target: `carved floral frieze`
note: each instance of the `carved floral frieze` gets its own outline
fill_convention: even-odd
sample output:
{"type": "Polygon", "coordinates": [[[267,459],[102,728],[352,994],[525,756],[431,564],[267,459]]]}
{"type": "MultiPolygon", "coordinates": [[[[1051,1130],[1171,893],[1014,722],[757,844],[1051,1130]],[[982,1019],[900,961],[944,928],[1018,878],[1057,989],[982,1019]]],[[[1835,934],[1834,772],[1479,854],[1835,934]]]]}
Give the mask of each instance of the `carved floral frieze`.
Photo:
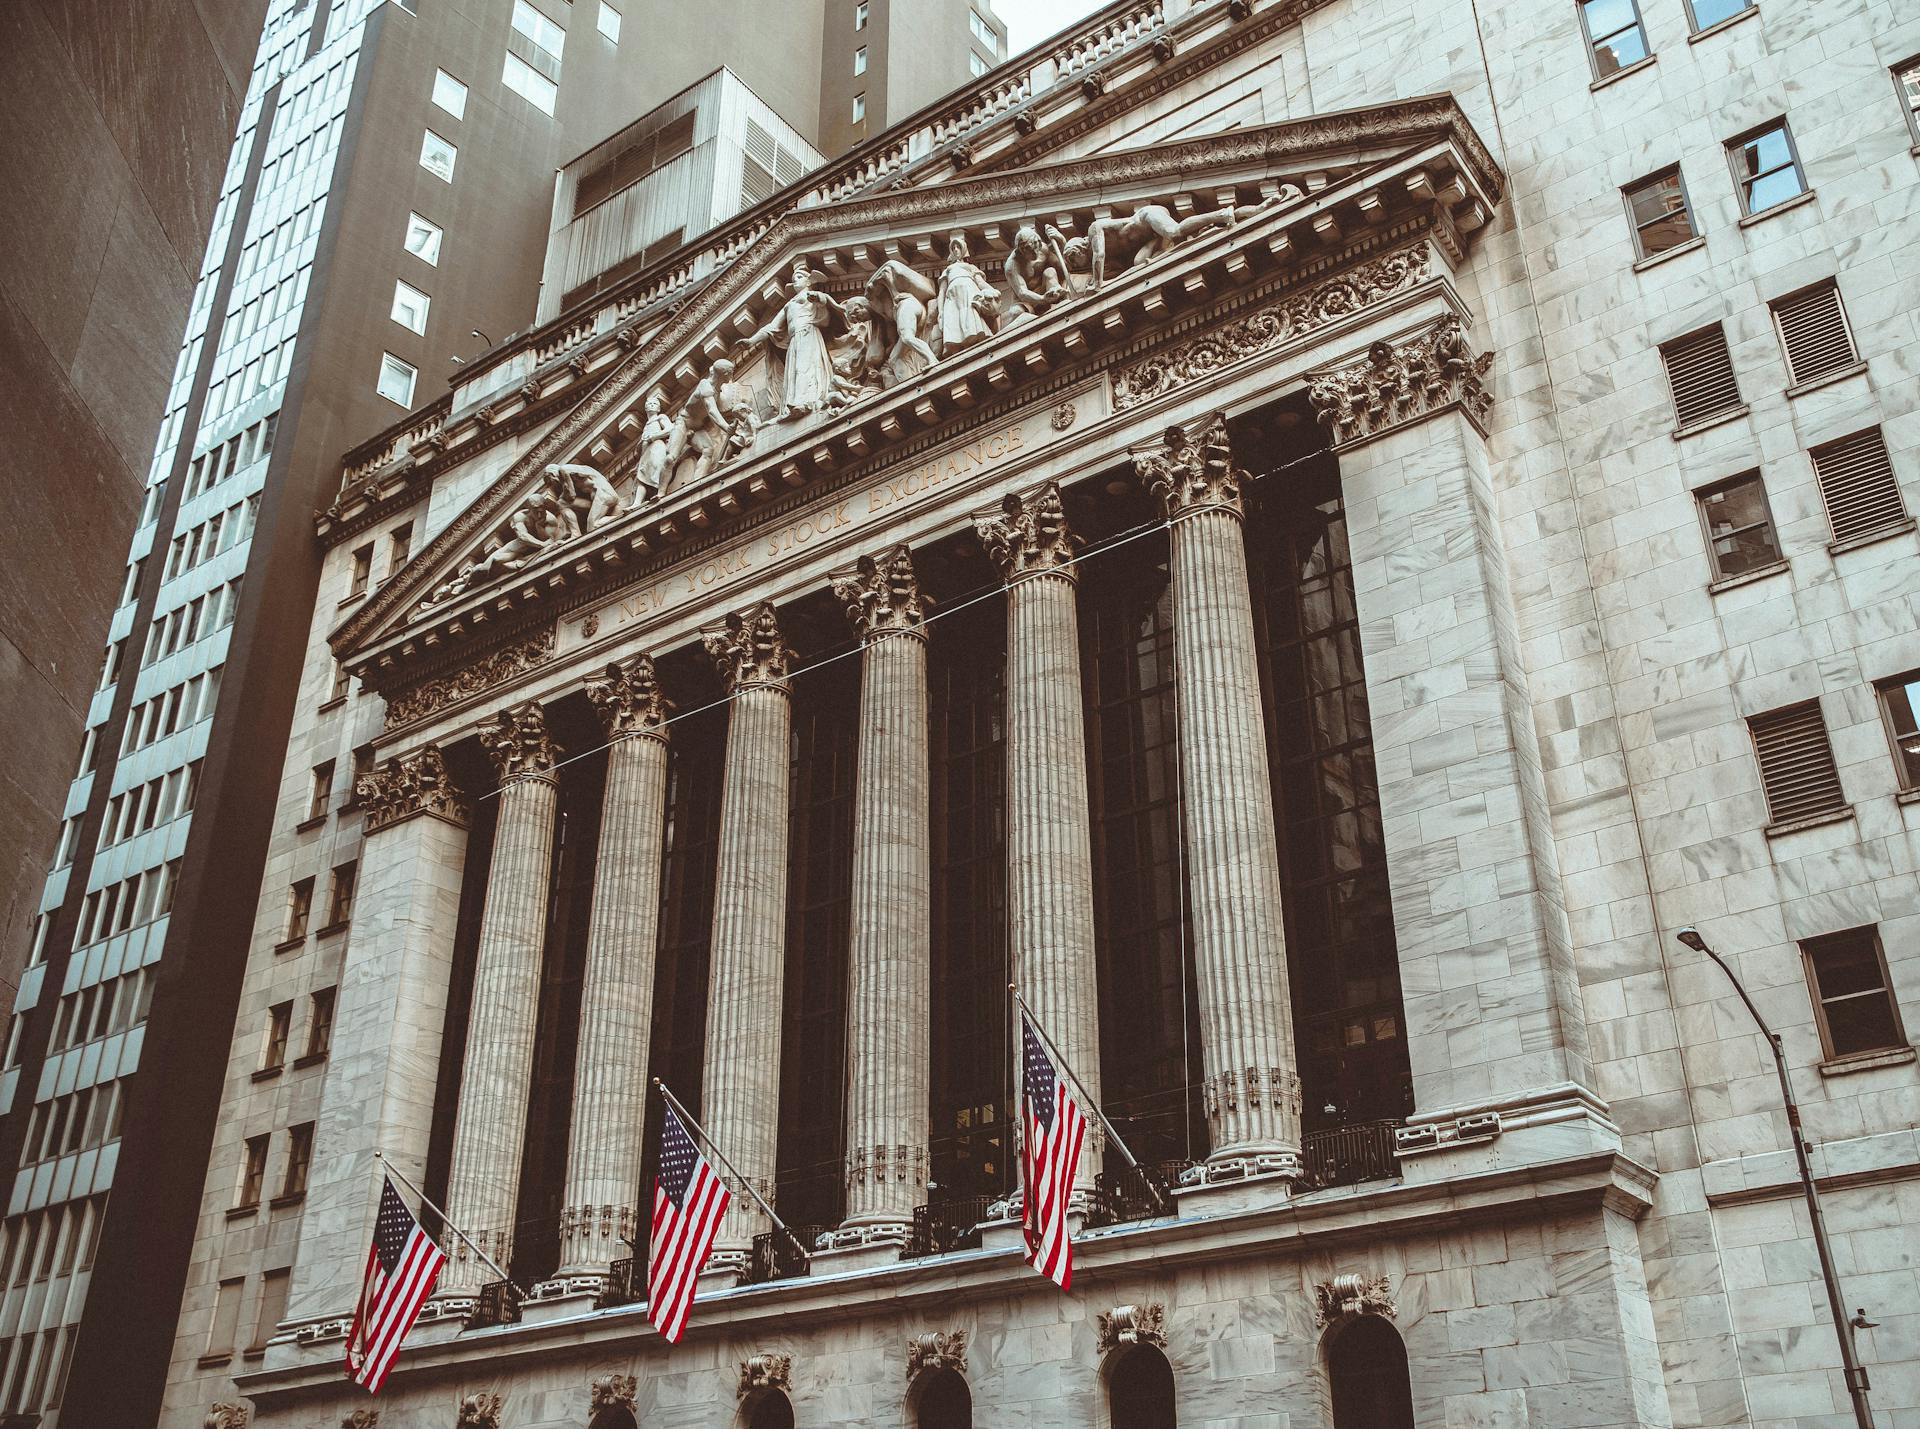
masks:
{"type": "Polygon", "coordinates": [[[1345,1273],[1314,1285],[1316,1322],[1321,1328],[1343,1318],[1365,1314],[1375,1314],[1392,1318],[1398,1313],[1389,1280],[1383,1276],[1368,1278],[1356,1273],[1345,1273]]]}
{"type": "Polygon", "coordinates": [[[663,728],[674,706],[662,691],[652,660],[643,654],[622,662],[611,664],[601,673],[588,676],[584,682],[586,693],[610,738],[615,739],[634,734],[664,734],[663,728]]]}
{"type": "Polygon", "coordinates": [[[1006,495],[998,511],[974,515],[975,531],[990,558],[997,564],[1004,580],[1011,580],[1054,572],[1072,578],[1074,557],[1080,544],[1069,528],[1058,483],[1049,481],[1030,493],[1006,495]]]}
{"type": "Polygon", "coordinates": [[[1319,421],[1327,428],[1335,446],[1371,437],[1457,404],[1476,421],[1483,421],[1493,399],[1483,380],[1493,361],[1493,353],[1474,354],[1459,317],[1449,311],[1418,335],[1399,343],[1376,341],[1362,360],[1310,376],[1308,394],[1319,421]]]}
{"type": "Polygon", "coordinates": [[[918,632],[932,601],[921,590],[909,546],[900,543],[877,557],[863,555],[851,570],[834,573],[829,579],[833,595],[841,602],[860,639],[870,642],[888,635],[918,632]]]}
{"type": "Polygon", "coordinates": [[[909,1381],[926,1370],[946,1369],[965,1376],[967,1369],[968,1333],[963,1328],[949,1331],[932,1331],[908,1337],[906,1372],[909,1381]]]}
{"type": "Polygon", "coordinates": [[[1165,1307],[1161,1303],[1153,1302],[1143,1305],[1119,1305],[1097,1316],[1098,1347],[1104,1355],[1124,1345],[1144,1344],[1164,1348],[1167,1343],[1165,1331],[1165,1307]]]}
{"type": "Polygon", "coordinates": [[[357,779],[354,794],[363,810],[363,832],[368,835],[412,815],[426,813],[464,825],[470,816],[469,805],[450,775],[440,748],[430,743],[415,751],[388,759],[357,779]]]}
{"type": "Polygon", "coordinates": [[[1119,412],[1172,391],[1227,366],[1283,344],[1413,286],[1428,277],[1431,253],[1423,241],[1394,251],[1318,283],[1309,290],[1259,307],[1255,311],[1210,328],[1196,338],[1137,362],[1114,377],[1114,409],[1119,412]]]}
{"type": "Polygon", "coordinates": [[[555,646],[555,629],[550,625],[526,638],[506,645],[444,677],[431,679],[394,697],[388,704],[385,725],[389,730],[433,715],[542,665],[552,658],[555,646]]]}

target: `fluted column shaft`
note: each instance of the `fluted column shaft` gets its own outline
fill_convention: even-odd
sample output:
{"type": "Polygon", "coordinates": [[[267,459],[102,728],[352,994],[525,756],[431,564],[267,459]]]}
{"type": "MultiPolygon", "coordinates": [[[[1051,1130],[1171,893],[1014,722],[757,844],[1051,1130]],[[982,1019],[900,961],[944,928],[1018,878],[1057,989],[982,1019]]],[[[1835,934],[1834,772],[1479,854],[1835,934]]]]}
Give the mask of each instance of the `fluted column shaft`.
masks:
{"type": "MultiPolygon", "coordinates": [[[[1055,487],[1051,483],[1026,498],[1008,497],[1000,515],[976,518],[976,528],[1009,581],[1007,679],[1008,909],[1013,979],[1063,1058],[1093,1098],[1099,1097],[1099,1042],[1091,843],[1073,541],[1055,487]]],[[[1097,1122],[1082,1153],[1075,1186],[1091,1188],[1100,1163],[1097,1122]]]]}
{"type": "MultiPolygon", "coordinates": [[[[446,1207],[449,1220],[510,1271],[533,1060],[557,806],[556,749],[548,738],[538,704],[504,714],[480,735],[500,775],[499,808],[478,946],[446,1207]]],[[[449,1261],[438,1285],[442,1296],[468,1295],[496,1276],[460,1237],[449,1237],[449,1261]]]]}
{"type": "Polygon", "coordinates": [[[1298,1172],[1300,1105],[1285,947],[1277,838],[1266,748],[1241,500],[1241,477],[1231,466],[1224,419],[1216,417],[1191,432],[1174,429],[1161,450],[1134,456],[1138,470],[1170,518],[1174,640],[1179,706],[1178,739],[1187,845],[1186,865],[1202,1019],[1206,1109],[1211,1133],[1210,1166],[1239,1175],[1263,1171],[1298,1172]]]}
{"type": "MultiPolygon", "coordinates": [[[[742,1176],[770,1201],[777,1161],[789,827],[791,708],[787,680],[792,653],[781,639],[770,604],[730,620],[726,632],[708,632],[705,641],[732,693],[718,840],[702,1103],[704,1124],[742,1176]]],[[[764,1213],[730,1174],[725,1177],[734,1194],[716,1238],[710,1269],[744,1268],[753,1237],[769,1228],[764,1213]]]]}
{"type": "Polygon", "coordinates": [[[926,1193],[930,1123],[930,978],[931,906],[927,654],[921,623],[925,604],[904,545],[880,562],[864,558],[853,572],[837,575],[832,583],[864,641],[850,920],[847,1212],[840,1244],[905,1236],[926,1193]]]}
{"type": "Polygon", "coordinates": [[[584,976],[566,1181],[562,1205],[560,1277],[601,1277],[637,1235],[649,1050],[664,849],[668,742],[663,722],[669,709],[644,655],[588,681],[587,690],[610,736],[606,781],[584,976]]]}

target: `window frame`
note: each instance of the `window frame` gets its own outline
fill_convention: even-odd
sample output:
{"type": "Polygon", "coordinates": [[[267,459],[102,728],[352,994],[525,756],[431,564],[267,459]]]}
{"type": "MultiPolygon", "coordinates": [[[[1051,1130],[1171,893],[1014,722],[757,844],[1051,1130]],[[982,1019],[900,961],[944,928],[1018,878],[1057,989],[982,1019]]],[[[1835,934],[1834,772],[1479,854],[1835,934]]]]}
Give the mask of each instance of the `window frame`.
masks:
{"type": "Polygon", "coordinates": [[[868,62],[868,46],[860,45],[855,50],[852,63],[852,72],[855,77],[863,76],[867,72],[868,62]]]}
{"type": "Polygon", "coordinates": [[[396,278],[393,298],[388,318],[404,329],[417,335],[424,335],[431,310],[431,296],[402,279],[396,278]],[[417,300],[417,326],[409,318],[415,306],[411,300],[417,300]]]}
{"type": "Polygon", "coordinates": [[[1643,50],[1641,57],[1617,65],[1611,70],[1602,71],[1600,60],[1600,41],[1594,36],[1589,21],[1588,6],[1598,0],[1574,0],[1589,57],[1594,83],[1601,83],[1653,58],[1655,54],[1648,36],[1638,0],[1623,0],[1633,12],[1633,25],[1610,32],[1605,38],[1610,40],[1626,33],[1629,27],[1637,33],[1643,50]]]}
{"type": "Polygon", "coordinates": [[[1806,982],[1825,1061],[1840,1062],[1898,1052],[1911,1047],[1877,924],[1867,924],[1798,940],[1806,982]],[[1880,987],[1872,991],[1841,994],[1830,999],[1823,994],[1816,959],[1815,945],[1836,943],[1840,940],[1863,935],[1872,950],[1880,973],[1880,987]],[[1827,1014],[1828,1003],[1857,1000],[1877,994],[1885,999],[1893,1025],[1893,1041],[1885,1045],[1844,1051],[1836,1051],[1827,1014]]]}
{"type": "Polygon", "coordinates": [[[619,44],[624,17],[621,11],[604,0],[600,0],[596,18],[596,29],[601,36],[616,46],[619,44]],[[606,18],[609,14],[614,18],[611,32],[608,28],[606,18]]]}
{"type": "Polygon", "coordinates": [[[379,374],[376,380],[376,394],[408,411],[412,410],[414,394],[417,388],[418,369],[404,360],[388,352],[383,352],[379,374]],[[403,399],[386,390],[389,373],[402,369],[406,375],[406,395],[403,399]]]}
{"type": "Polygon", "coordinates": [[[1836,274],[1796,288],[1767,300],[1768,315],[1788,376],[1790,389],[1795,390],[1818,383],[1859,366],[1862,358],[1836,274]],[[1798,374],[1781,313],[1782,308],[1820,292],[1831,292],[1834,310],[1846,339],[1849,357],[1847,362],[1804,377],[1798,374]]]}
{"type": "Polygon", "coordinates": [[[854,29],[856,33],[864,31],[867,27],[870,17],[870,7],[869,0],[857,0],[854,11],[854,29]]]}
{"type": "Polygon", "coordinates": [[[288,1000],[270,1006],[263,1042],[261,1061],[256,1071],[261,1074],[276,1073],[284,1069],[292,1030],[293,1002],[288,1000]]]}
{"type": "Polygon", "coordinates": [[[527,0],[514,0],[510,18],[510,27],[531,45],[557,63],[564,62],[564,47],[567,36],[567,29],[527,0]],[[544,32],[549,30],[559,37],[557,42],[551,49],[544,41],[544,32]],[[533,17],[526,26],[521,23],[522,14],[533,17]]]}
{"type": "Polygon", "coordinates": [[[1708,482],[1692,490],[1710,569],[1712,584],[1735,580],[1779,567],[1786,559],[1780,540],[1778,524],[1771,511],[1771,502],[1761,470],[1755,467],[1708,482]],[[1761,504],[1765,514],[1765,524],[1774,552],[1773,559],[1743,571],[1723,571],[1714,543],[1756,528],[1752,523],[1716,537],[1708,517],[1708,497],[1750,480],[1758,488],[1761,504]]]}
{"type": "Polygon", "coordinates": [[[1909,130],[1914,147],[1920,151],[1920,53],[1890,67],[1890,72],[1909,130]],[[1916,92],[1914,99],[1909,100],[1904,79],[1910,73],[1915,76],[1916,92]]]}
{"type": "Polygon", "coordinates": [[[1680,163],[1676,162],[1621,187],[1620,192],[1633,240],[1636,262],[1642,262],[1671,253],[1702,236],[1696,220],[1680,163]],[[1645,225],[1636,220],[1633,201],[1636,194],[1670,177],[1674,180],[1680,199],[1680,213],[1686,220],[1687,236],[1675,243],[1655,251],[1649,251],[1644,241],[1644,231],[1659,219],[1649,220],[1645,225]]]}
{"type": "Polygon", "coordinates": [[[1758,8],[1756,0],[1744,0],[1740,9],[1702,26],[1696,12],[1696,0],[1686,0],[1685,6],[1689,24],[1689,32],[1691,36],[1701,35],[1729,23],[1758,8]]]}
{"type": "Polygon", "coordinates": [[[458,120],[463,120],[469,90],[467,85],[443,69],[436,67],[430,99],[431,104],[458,120]],[[443,87],[456,92],[443,96],[443,87]]]}
{"type": "Polygon", "coordinates": [[[336,766],[336,760],[327,760],[312,767],[307,811],[303,822],[310,822],[324,818],[330,810],[336,766]]]}
{"type": "Polygon", "coordinates": [[[537,110],[551,118],[557,110],[558,83],[509,49],[503,57],[502,84],[537,110]]]}
{"type": "Polygon", "coordinates": [[[1724,142],[1723,148],[1744,218],[1753,218],[1773,211],[1812,192],[1786,113],[1771,120],[1750,128],[1724,142]],[[1759,209],[1752,207],[1752,187],[1767,178],[1782,171],[1781,167],[1767,170],[1749,179],[1743,176],[1737,156],[1744,146],[1777,129],[1784,139],[1788,155],[1788,166],[1793,170],[1798,186],[1795,193],[1759,209]]]}
{"type": "Polygon", "coordinates": [[[1889,699],[1896,691],[1904,693],[1910,689],[1920,691],[1920,667],[1898,674],[1881,678],[1873,682],[1877,706],[1892,756],[1897,780],[1903,793],[1920,792],[1920,699],[1908,695],[1909,712],[1916,726],[1906,737],[1914,739],[1916,746],[1911,768],[1889,699]]]}
{"type": "Polygon", "coordinates": [[[850,124],[863,124],[866,120],[866,95],[864,91],[854,95],[852,99],[850,124]]]}
{"type": "Polygon", "coordinates": [[[295,943],[304,940],[307,935],[311,921],[312,903],[316,880],[312,875],[295,881],[290,885],[288,917],[283,945],[295,943]]]}
{"type": "Polygon", "coordinates": [[[313,1153],[315,1123],[311,1121],[288,1127],[288,1145],[280,1191],[274,1198],[273,1204],[283,1204],[303,1197],[308,1189],[313,1153]]]}
{"type": "Polygon", "coordinates": [[[444,228],[410,209],[408,216],[407,227],[403,235],[403,249],[431,267],[437,267],[442,243],[444,239],[444,228]],[[416,250],[409,241],[417,227],[431,237],[424,246],[428,251],[416,250]]]}
{"type": "Polygon", "coordinates": [[[451,186],[457,169],[458,146],[428,126],[423,129],[423,135],[418,163],[420,168],[451,186]],[[443,173],[428,160],[433,154],[433,146],[436,142],[445,148],[449,156],[443,173]]]}

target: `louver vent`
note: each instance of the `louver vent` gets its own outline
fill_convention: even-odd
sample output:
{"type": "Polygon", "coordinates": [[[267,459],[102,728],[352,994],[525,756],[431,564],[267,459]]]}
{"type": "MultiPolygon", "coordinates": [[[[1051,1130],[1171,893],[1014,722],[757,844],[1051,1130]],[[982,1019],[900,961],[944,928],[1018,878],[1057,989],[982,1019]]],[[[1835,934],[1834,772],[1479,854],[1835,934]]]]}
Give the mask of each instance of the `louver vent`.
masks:
{"type": "Polygon", "coordinates": [[[1678,425],[1684,429],[1739,407],[1741,402],[1723,329],[1718,325],[1664,345],[1660,351],[1666,367],[1678,425]]]}
{"type": "Polygon", "coordinates": [[[1836,542],[1905,524],[1907,514],[1881,430],[1876,426],[1812,449],[1811,457],[1836,542]]]}
{"type": "Polygon", "coordinates": [[[1793,382],[1796,386],[1854,365],[1857,357],[1835,283],[1827,283],[1778,301],[1773,308],[1793,382]]]}
{"type": "Polygon", "coordinates": [[[1789,824],[1843,810],[1847,807],[1818,701],[1811,701],[1752,718],[1750,723],[1772,824],[1789,824]]]}

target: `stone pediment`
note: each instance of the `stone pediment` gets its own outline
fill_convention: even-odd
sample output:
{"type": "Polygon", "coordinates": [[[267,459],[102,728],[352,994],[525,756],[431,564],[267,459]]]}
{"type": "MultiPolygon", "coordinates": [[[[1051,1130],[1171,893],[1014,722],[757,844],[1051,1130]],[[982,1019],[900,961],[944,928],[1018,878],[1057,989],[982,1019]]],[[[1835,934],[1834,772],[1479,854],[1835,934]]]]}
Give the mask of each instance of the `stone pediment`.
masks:
{"type": "Polygon", "coordinates": [[[1377,246],[1375,235],[1417,224],[1455,257],[1498,200],[1502,177],[1449,96],[1251,128],[787,213],[749,250],[603,373],[577,404],[331,637],[337,655],[375,688],[392,694],[455,650],[522,623],[524,612],[748,518],[752,509],[859,464],[1016,389],[1130,344],[1230,289],[1290,268],[1325,269],[1377,246]]]}

